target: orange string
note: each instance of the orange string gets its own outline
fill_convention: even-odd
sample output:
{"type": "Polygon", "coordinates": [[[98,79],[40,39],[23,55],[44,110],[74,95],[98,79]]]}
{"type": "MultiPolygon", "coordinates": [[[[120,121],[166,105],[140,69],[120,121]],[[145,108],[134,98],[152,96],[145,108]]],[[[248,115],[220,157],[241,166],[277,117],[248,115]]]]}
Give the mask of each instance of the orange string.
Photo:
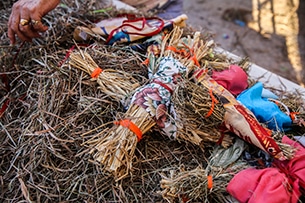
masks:
{"type": "Polygon", "coordinates": [[[197,58],[195,53],[194,52],[194,48],[192,48],[188,46],[184,43],[181,43],[189,50],[190,54],[188,55],[192,55],[189,59],[194,61],[195,65],[198,65],[196,66],[200,67],[200,65],[197,58]]]}
{"type": "Polygon", "coordinates": [[[196,57],[196,55],[194,55],[189,59],[193,60],[196,66],[200,67],[200,65],[196,57]]]}
{"type": "Polygon", "coordinates": [[[211,95],[212,102],[211,107],[209,111],[205,117],[207,118],[207,117],[211,116],[214,110],[214,107],[216,103],[217,105],[218,101],[214,96],[211,88],[209,91],[210,97],[211,95]]]}
{"type": "Polygon", "coordinates": [[[295,120],[296,119],[296,115],[300,113],[298,112],[290,112],[290,114],[289,115],[292,120],[295,120]]]}
{"type": "Polygon", "coordinates": [[[176,47],[172,46],[169,46],[165,49],[167,50],[174,51],[172,52],[178,53],[190,59],[191,60],[193,60],[196,66],[200,67],[200,65],[197,58],[195,52],[194,54],[194,49],[191,48],[184,43],[183,44],[189,51],[189,52],[184,49],[182,49],[178,50],[176,47]]]}
{"type": "Polygon", "coordinates": [[[212,175],[208,175],[207,178],[207,185],[208,189],[212,189],[213,187],[213,180],[212,175]]]}
{"type": "Polygon", "coordinates": [[[150,60],[149,59],[148,57],[146,60],[142,62],[142,64],[147,66],[148,65],[150,60]]]}
{"type": "Polygon", "coordinates": [[[139,142],[142,138],[142,133],[141,129],[137,126],[131,121],[127,119],[123,119],[125,120],[115,121],[114,122],[115,125],[120,125],[127,128],[133,132],[134,133],[135,133],[138,139],[139,142]]]}
{"type": "Polygon", "coordinates": [[[169,46],[165,49],[168,50],[169,50],[182,55],[182,56],[189,57],[189,53],[184,49],[182,49],[178,50],[177,48],[172,46],[169,46]]]}
{"type": "Polygon", "coordinates": [[[100,74],[103,70],[99,67],[98,67],[91,73],[91,77],[93,78],[95,78],[99,77],[100,74]]]}
{"type": "Polygon", "coordinates": [[[172,51],[176,53],[178,53],[178,51],[175,47],[171,46],[167,46],[166,50],[172,51]]]}

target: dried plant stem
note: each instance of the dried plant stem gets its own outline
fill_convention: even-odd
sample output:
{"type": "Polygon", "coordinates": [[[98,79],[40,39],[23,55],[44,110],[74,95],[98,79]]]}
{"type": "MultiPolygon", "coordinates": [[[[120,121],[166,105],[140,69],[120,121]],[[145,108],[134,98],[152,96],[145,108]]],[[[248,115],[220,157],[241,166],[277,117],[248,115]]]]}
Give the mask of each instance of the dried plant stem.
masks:
{"type": "MultiPolygon", "coordinates": [[[[99,75],[96,79],[100,89],[106,94],[119,101],[123,101],[130,96],[133,90],[140,86],[139,82],[128,73],[123,71],[110,69],[104,69],[99,75]]],[[[81,70],[86,72],[91,75],[95,70],[99,67],[89,54],[84,51],[80,50],[71,54],[69,63],[73,66],[81,70]]]]}
{"type": "Polygon", "coordinates": [[[165,35],[163,41],[162,39],[161,52],[160,56],[169,56],[174,57],[177,53],[174,52],[170,49],[168,49],[169,46],[174,47],[178,47],[178,45],[183,33],[183,29],[181,29],[178,27],[174,27],[174,28],[169,34],[165,35]]]}
{"type": "Polygon", "coordinates": [[[282,151],[285,157],[287,157],[288,160],[292,159],[294,157],[295,153],[297,150],[296,148],[288,144],[283,143],[278,141],[276,141],[276,142],[282,151]]]}
{"type": "MultiPolygon", "coordinates": [[[[177,138],[183,140],[189,141],[198,145],[203,145],[207,142],[216,142],[220,140],[222,135],[218,129],[223,120],[225,111],[221,103],[213,101],[209,93],[209,89],[199,84],[192,82],[186,78],[185,81],[180,82],[180,83],[174,92],[172,99],[177,116],[177,121],[178,131],[177,138]],[[211,115],[208,114],[211,110],[211,115]]],[[[200,38],[200,33],[196,32],[193,37],[182,38],[183,30],[177,27],[173,31],[166,35],[162,43],[162,50],[165,56],[173,57],[179,60],[188,70],[190,72],[197,67],[198,69],[199,61],[206,55],[210,45],[212,44],[209,42],[204,42],[200,38]]],[[[231,140],[227,135],[223,142],[221,143],[226,147],[231,144],[231,140]]]]}
{"type": "Polygon", "coordinates": [[[184,41],[182,45],[185,47],[185,46],[190,49],[190,56],[189,58],[185,57],[181,58],[180,61],[181,63],[187,67],[189,73],[197,68],[200,68],[196,63],[202,60],[206,55],[213,44],[213,41],[205,41],[205,42],[201,39],[200,38],[200,32],[195,32],[193,38],[190,37],[190,36],[185,40],[184,41]]]}
{"type": "Polygon", "coordinates": [[[175,27],[169,34],[164,37],[163,42],[161,48],[161,53],[164,53],[164,56],[169,56],[173,57],[177,59],[187,68],[188,72],[190,72],[200,67],[199,61],[203,59],[207,54],[209,50],[214,44],[213,40],[203,41],[200,37],[200,32],[195,32],[193,36],[182,37],[183,35],[183,29],[179,28],[180,27],[175,27]]]}

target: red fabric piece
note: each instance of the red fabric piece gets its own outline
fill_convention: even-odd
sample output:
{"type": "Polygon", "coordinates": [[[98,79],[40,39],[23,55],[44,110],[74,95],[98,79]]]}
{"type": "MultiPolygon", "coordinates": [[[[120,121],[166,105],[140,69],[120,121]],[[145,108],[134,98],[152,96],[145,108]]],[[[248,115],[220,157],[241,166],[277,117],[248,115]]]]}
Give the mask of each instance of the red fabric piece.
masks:
{"type": "Polygon", "coordinates": [[[277,160],[275,164],[276,167],[259,170],[254,168],[245,169],[234,176],[234,177],[229,183],[227,187],[227,191],[237,200],[242,203],[246,202],[249,203],[297,203],[299,198],[301,194],[300,189],[305,187],[305,150],[303,146],[298,143],[291,140],[288,137],[284,136],[281,142],[295,146],[298,150],[296,153],[294,158],[288,161],[281,162],[277,160]]]}
{"type": "Polygon", "coordinates": [[[231,66],[227,69],[219,72],[220,71],[213,71],[212,77],[217,83],[221,85],[229,91],[234,95],[238,95],[239,94],[248,87],[248,77],[245,71],[240,67],[236,65],[229,65],[231,66]]]}

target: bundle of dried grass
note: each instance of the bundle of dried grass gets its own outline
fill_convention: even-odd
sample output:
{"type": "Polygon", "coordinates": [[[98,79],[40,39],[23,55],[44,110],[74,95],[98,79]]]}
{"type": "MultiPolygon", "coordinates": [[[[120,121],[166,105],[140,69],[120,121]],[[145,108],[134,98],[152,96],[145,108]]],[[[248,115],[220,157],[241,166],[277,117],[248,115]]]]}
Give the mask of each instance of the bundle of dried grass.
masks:
{"type": "Polygon", "coordinates": [[[180,31],[176,29],[170,37],[169,43],[168,45],[169,47],[174,47],[174,50],[170,48],[171,51],[176,52],[177,49],[176,57],[178,57],[180,62],[187,67],[189,73],[190,73],[195,70],[201,66],[199,62],[208,54],[209,54],[209,51],[212,51],[212,47],[215,46],[213,40],[205,40],[205,41],[201,39],[201,34],[200,32],[196,32],[191,36],[189,35],[185,37],[181,38],[180,34],[178,34],[184,31],[182,30],[180,31]],[[176,39],[179,42],[176,44],[172,44],[172,38],[176,39]]]}
{"type": "MultiPolygon", "coordinates": [[[[187,67],[189,73],[203,66],[207,69],[214,70],[224,70],[228,68],[232,62],[225,56],[221,54],[216,52],[214,49],[216,46],[212,37],[207,36],[203,36],[202,32],[198,32],[191,31],[187,32],[186,29],[182,29],[178,27],[173,29],[170,33],[165,36],[163,42],[161,49],[161,53],[165,56],[170,56],[178,59],[181,63],[187,67]]],[[[243,60],[238,63],[245,69],[250,65],[243,60]]]]}
{"type": "Polygon", "coordinates": [[[149,113],[144,109],[134,104],[133,103],[124,115],[124,118],[114,121],[115,125],[111,128],[107,128],[102,131],[84,143],[90,150],[90,154],[93,154],[93,157],[96,162],[101,163],[105,170],[111,172],[114,176],[117,181],[127,176],[129,173],[132,166],[132,161],[134,158],[134,154],[138,141],[142,140],[142,135],[149,131],[156,123],[149,113]]]}
{"type": "Polygon", "coordinates": [[[98,44],[94,44],[86,49],[85,50],[99,66],[105,69],[110,69],[119,70],[131,74],[137,80],[142,84],[147,83],[147,76],[148,72],[147,68],[143,65],[143,61],[145,58],[144,54],[138,52],[134,50],[128,46],[106,46],[98,44]]]}
{"type": "MultiPolygon", "coordinates": [[[[182,29],[178,27],[174,27],[174,29],[170,32],[166,34],[163,38],[161,45],[161,51],[160,55],[163,56],[174,57],[178,58],[178,56],[176,56],[179,52],[175,49],[177,48],[181,38],[183,34],[183,29],[182,29]]],[[[181,57],[180,54],[179,57],[181,57]]]]}
{"type": "Polygon", "coordinates": [[[99,67],[89,54],[85,51],[79,50],[80,51],[71,53],[69,63],[73,66],[88,73],[92,78],[96,80],[100,87],[99,87],[103,92],[111,97],[116,100],[121,101],[123,104],[136,88],[140,86],[140,83],[134,78],[133,78],[131,74],[119,70],[107,69],[104,70],[99,67]]]}
{"type": "MultiPolygon", "coordinates": [[[[172,100],[177,116],[177,124],[179,132],[177,136],[178,139],[189,141],[202,146],[210,142],[218,142],[222,141],[223,146],[229,146],[231,143],[231,139],[228,135],[223,138],[219,129],[220,125],[223,121],[225,110],[222,103],[218,101],[210,90],[204,86],[186,79],[180,82],[173,95],[172,100]]],[[[163,55],[177,58],[187,69],[188,73],[192,72],[200,67],[199,61],[204,58],[214,43],[211,41],[203,41],[200,37],[200,33],[196,31],[193,37],[189,36],[182,39],[183,30],[179,28],[175,28],[172,32],[165,36],[162,45],[162,51],[163,55]]]]}
{"type": "Polygon", "coordinates": [[[244,162],[237,162],[225,169],[217,167],[211,168],[208,170],[201,167],[196,168],[192,170],[184,170],[183,167],[170,171],[170,175],[161,174],[162,178],[160,182],[161,188],[163,189],[161,193],[162,193],[163,198],[170,202],[176,202],[176,200],[180,200],[182,202],[195,202],[199,201],[210,202],[227,202],[227,198],[228,194],[226,191],[226,187],[235,174],[244,169],[250,167],[244,162]]]}
{"type": "MultiPolygon", "coordinates": [[[[276,142],[271,138],[266,130],[260,126],[252,113],[247,109],[239,104],[239,103],[231,93],[215,81],[208,75],[208,71],[205,65],[202,69],[199,62],[206,54],[209,43],[205,44],[200,39],[200,33],[195,33],[194,38],[189,38],[180,44],[189,49],[186,53],[184,49],[178,49],[179,42],[183,32],[176,27],[170,34],[166,36],[162,46],[164,54],[179,58],[190,70],[190,73],[195,72],[192,78],[197,82],[206,88],[223,101],[222,104],[225,109],[223,116],[223,120],[227,127],[232,131],[243,138],[247,137],[251,140],[250,143],[254,143],[263,150],[280,159],[286,159],[286,158],[276,142]],[[269,152],[268,146],[261,145],[262,139],[271,139],[270,143],[274,143],[269,152]],[[264,137],[258,136],[256,131],[260,131],[264,137]],[[245,126],[253,126],[244,131],[245,126]],[[239,108],[244,109],[242,113],[237,109],[239,108]],[[256,130],[251,129],[256,124],[256,130]],[[237,121],[237,117],[244,119],[237,121]],[[197,57],[195,53],[199,54],[199,58],[197,57]],[[252,122],[247,121],[248,117],[252,122]],[[243,135],[239,133],[243,131],[243,135]],[[245,124],[241,125],[242,121],[245,124]]],[[[198,143],[200,140],[197,135],[194,137],[188,136],[198,143]]]]}
{"type": "Polygon", "coordinates": [[[197,84],[187,79],[181,81],[174,92],[172,99],[176,114],[177,114],[177,119],[176,121],[179,127],[178,130],[177,138],[182,140],[186,140],[198,145],[204,146],[210,143],[221,143],[224,147],[228,147],[232,142],[232,138],[228,135],[223,135],[220,131],[224,116],[225,110],[222,103],[207,88],[199,84],[197,84]]]}
{"type": "Polygon", "coordinates": [[[201,166],[194,169],[186,169],[180,167],[179,169],[171,170],[169,175],[161,174],[162,178],[160,182],[162,190],[163,188],[162,194],[164,198],[173,202],[179,197],[184,202],[202,201],[207,202],[226,202],[225,197],[229,195],[226,191],[226,187],[233,176],[241,170],[250,166],[245,162],[241,161],[241,156],[246,148],[246,143],[240,139],[236,139],[233,145],[228,148],[224,148],[220,146],[214,147],[212,153],[207,161],[208,165],[203,169],[201,166]]]}
{"type": "MultiPolygon", "coordinates": [[[[115,121],[115,125],[111,128],[107,128],[98,133],[84,143],[90,149],[90,154],[94,154],[93,157],[95,161],[103,165],[105,170],[110,172],[113,174],[117,181],[125,177],[129,172],[131,168],[131,164],[136,146],[137,142],[141,139],[142,134],[146,133],[151,127],[155,125],[155,121],[151,117],[145,110],[135,105],[131,105],[125,114],[123,120],[115,121]],[[134,127],[133,129],[130,125],[134,127]]],[[[107,95],[123,103],[125,105],[129,104],[127,99],[139,85],[138,81],[132,77],[132,75],[123,71],[110,69],[102,70],[96,78],[101,90],[107,95]]],[[[92,76],[96,72],[98,66],[94,61],[89,54],[83,51],[79,51],[71,54],[69,63],[74,66],[88,73],[92,76]]],[[[87,134],[91,131],[84,133],[87,134]]]]}
{"type": "MultiPolygon", "coordinates": [[[[137,141],[141,139],[142,135],[152,128],[155,124],[164,129],[166,129],[173,124],[168,119],[170,100],[172,92],[175,87],[174,82],[179,75],[185,73],[186,69],[179,61],[168,57],[165,57],[160,60],[158,67],[150,67],[150,70],[154,69],[158,70],[153,74],[151,74],[151,82],[137,89],[131,100],[131,104],[126,112],[120,120],[113,122],[118,125],[109,129],[102,137],[97,139],[90,143],[89,147],[98,151],[95,156],[95,160],[103,163],[106,170],[112,171],[117,180],[122,178],[128,173],[131,168],[132,161],[137,141]]],[[[169,137],[175,132],[170,131],[169,137]]]]}

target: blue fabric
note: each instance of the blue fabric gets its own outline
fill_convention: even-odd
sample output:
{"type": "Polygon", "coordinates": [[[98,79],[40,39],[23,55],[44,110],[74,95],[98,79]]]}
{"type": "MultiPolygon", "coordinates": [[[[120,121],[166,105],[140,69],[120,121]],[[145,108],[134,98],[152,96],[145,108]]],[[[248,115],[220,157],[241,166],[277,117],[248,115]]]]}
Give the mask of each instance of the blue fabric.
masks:
{"type": "Polygon", "coordinates": [[[279,99],[277,95],[274,94],[274,93],[267,89],[263,88],[262,93],[261,97],[262,96],[264,98],[266,98],[279,99]]]}
{"type": "Polygon", "coordinates": [[[253,112],[253,113],[260,122],[265,123],[268,127],[269,129],[276,130],[284,131],[288,130],[292,123],[292,121],[289,116],[284,113],[280,109],[275,103],[270,101],[266,98],[262,98],[263,84],[259,82],[255,84],[255,85],[248,89],[244,91],[239,95],[238,94],[237,100],[239,101],[251,111],[253,112]]]}

